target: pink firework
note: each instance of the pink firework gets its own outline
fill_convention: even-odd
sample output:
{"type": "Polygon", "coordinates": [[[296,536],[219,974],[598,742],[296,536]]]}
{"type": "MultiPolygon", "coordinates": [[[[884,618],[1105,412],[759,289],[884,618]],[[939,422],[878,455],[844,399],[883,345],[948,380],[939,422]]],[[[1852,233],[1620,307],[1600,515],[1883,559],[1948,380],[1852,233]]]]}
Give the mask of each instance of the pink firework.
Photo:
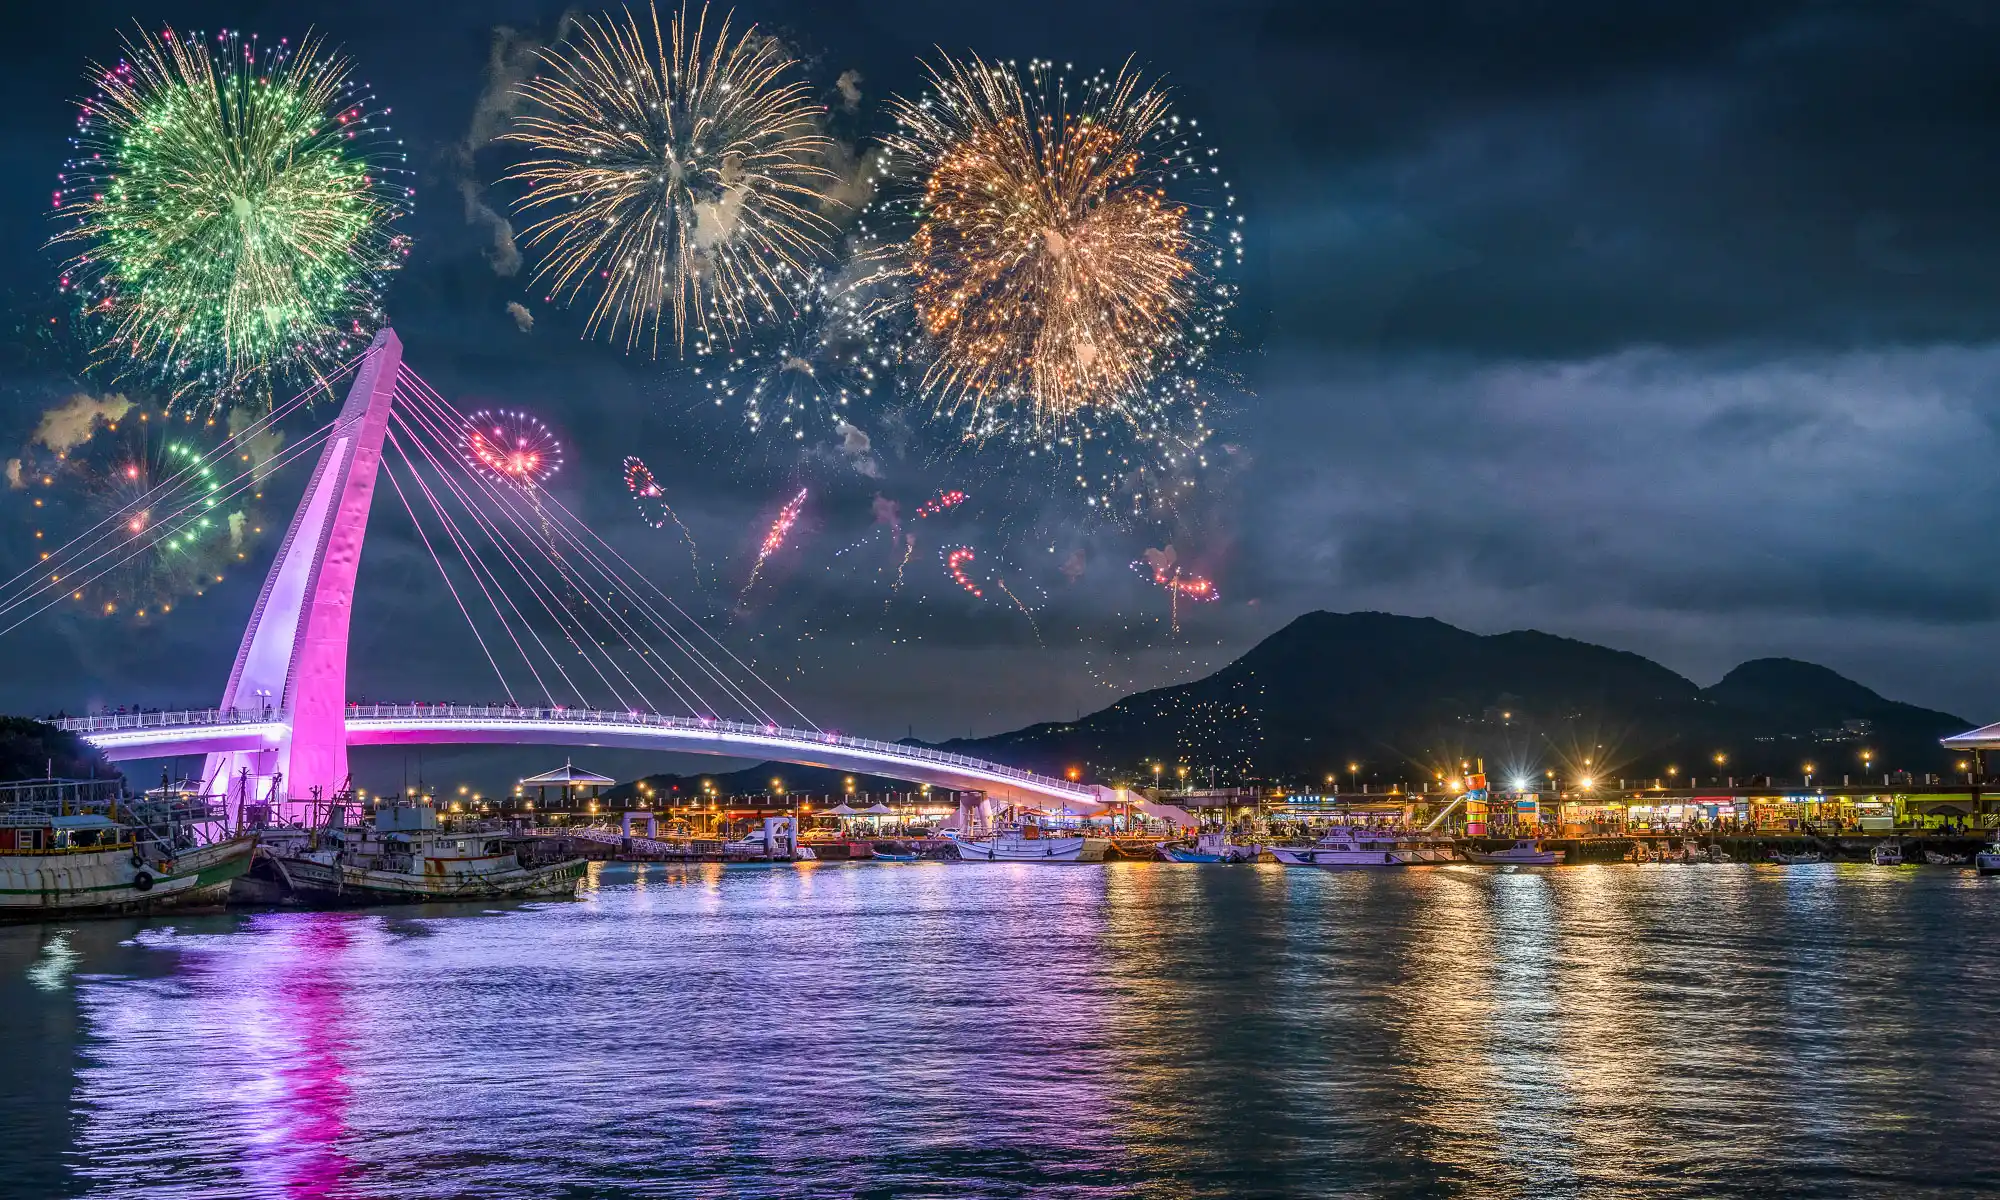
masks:
{"type": "Polygon", "coordinates": [[[536,488],[558,471],[562,463],[562,446],[547,426],[531,414],[510,410],[482,410],[469,416],[463,436],[462,448],[470,464],[498,479],[525,488],[536,488]]]}
{"type": "Polygon", "coordinates": [[[1219,592],[1214,582],[1208,578],[1183,571],[1174,561],[1173,551],[1170,546],[1165,552],[1148,550],[1146,561],[1135,562],[1131,564],[1134,569],[1150,576],[1154,583],[1168,591],[1170,598],[1170,628],[1174,635],[1178,635],[1178,602],[1182,597],[1201,602],[1219,600],[1219,592]]]}
{"type": "Polygon", "coordinates": [[[916,519],[921,519],[944,512],[963,503],[968,497],[965,492],[958,490],[951,490],[942,492],[918,508],[915,515],[916,519]]]}
{"type": "Polygon", "coordinates": [[[975,551],[969,547],[960,546],[947,551],[944,555],[945,567],[956,583],[964,590],[975,597],[983,598],[983,589],[965,572],[965,567],[976,560],[975,551]]]}
{"type": "Polygon", "coordinates": [[[755,583],[763,565],[775,553],[783,547],[790,532],[798,518],[808,495],[807,489],[802,488],[793,499],[784,506],[763,540],[743,592],[746,596],[755,583]]]}
{"type": "Polygon", "coordinates": [[[1169,563],[1158,565],[1136,562],[1131,565],[1143,574],[1148,575],[1156,585],[1168,590],[1178,598],[1186,598],[1197,601],[1211,601],[1219,599],[1219,592],[1214,582],[1206,577],[1184,572],[1176,565],[1169,563]]]}

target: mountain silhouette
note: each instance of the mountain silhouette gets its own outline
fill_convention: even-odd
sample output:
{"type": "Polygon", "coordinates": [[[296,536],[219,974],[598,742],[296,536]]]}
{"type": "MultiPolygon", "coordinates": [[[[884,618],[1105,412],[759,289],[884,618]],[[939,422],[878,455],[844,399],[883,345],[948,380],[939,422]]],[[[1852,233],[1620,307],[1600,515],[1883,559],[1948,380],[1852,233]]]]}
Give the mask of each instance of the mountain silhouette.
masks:
{"type": "Polygon", "coordinates": [[[1136,694],[1075,721],[1040,724],[992,737],[947,741],[944,748],[1054,773],[1076,767],[1095,779],[1151,779],[1151,763],[1188,767],[1193,778],[1322,781],[1329,773],[1382,782],[1412,782],[1481,759],[1490,773],[1594,775],[1609,779],[1756,774],[1797,776],[1809,761],[1821,778],[1864,774],[1862,751],[1870,752],[1872,771],[1950,772],[1955,761],[1936,741],[1973,725],[1960,717],[1890,700],[1824,667],[1779,657],[1747,661],[1708,689],[1640,655],[1529,630],[1481,636],[1433,619],[1373,612],[1305,614],[1204,679],[1136,694]]]}

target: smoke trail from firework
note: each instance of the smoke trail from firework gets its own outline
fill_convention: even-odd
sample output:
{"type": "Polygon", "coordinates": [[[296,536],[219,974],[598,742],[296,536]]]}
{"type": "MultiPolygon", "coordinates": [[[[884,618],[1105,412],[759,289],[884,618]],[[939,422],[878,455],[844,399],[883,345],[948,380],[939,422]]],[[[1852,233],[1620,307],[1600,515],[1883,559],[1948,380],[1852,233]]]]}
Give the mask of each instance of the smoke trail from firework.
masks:
{"type": "Polygon", "coordinates": [[[636,456],[627,456],[622,464],[626,486],[638,505],[643,521],[656,530],[663,529],[668,519],[678,528],[688,547],[696,586],[701,587],[701,575],[698,548],[691,533],[666,500],[664,490],[646,464],[636,456]]]}
{"type": "Polygon", "coordinates": [[[772,555],[782,548],[802,509],[808,495],[807,489],[802,488],[792,500],[786,504],[774,521],[760,546],[759,551],[739,600],[745,599],[757,580],[764,564],[772,555]]]}
{"type": "Polygon", "coordinates": [[[685,8],[662,29],[658,9],[649,4],[647,28],[628,9],[623,20],[584,17],[572,42],[541,52],[547,72],[521,85],[530,110],[504,138],[536,153],[507,177],[529,185],[518,211],[548,213],[522,231],[528,245],[547,249],[534,275],[556,296],[572,300],[588,286],[601,287],[585,328],[658,354],[663,331],[679,349],[691,329],[728,342],[765,317],[789,312],[785,279],[803,276],[823,253],[834,227],[817,211],[835,174],[823,164],[834,143],[821,131],[824,112],[780,44],[752,26],[733,39],[727,15],[710,37],[705,5],[691,19],[685,8]]]}
{"type": "Polygon", "coordinates": [[[995,583],[1000,589],[1015,605],[1027,619],[1038,643],[1045,647],[1046,643],[1043,640],[1031,609],[1023,603],[1017,595],[1008,587],[1004,578],[996,576],[995,583]]]}
{"type": "MultiPolygon", "coordinates": [[[[916,543],[915,535],[911,534],[904,537],[904,554],[898,565],[896,576],[891,592],[899,592],[903,584],[906,568],[912,557],[916,543]]],[[[885,599],[885,606],[889,603],[885,599]]]]}

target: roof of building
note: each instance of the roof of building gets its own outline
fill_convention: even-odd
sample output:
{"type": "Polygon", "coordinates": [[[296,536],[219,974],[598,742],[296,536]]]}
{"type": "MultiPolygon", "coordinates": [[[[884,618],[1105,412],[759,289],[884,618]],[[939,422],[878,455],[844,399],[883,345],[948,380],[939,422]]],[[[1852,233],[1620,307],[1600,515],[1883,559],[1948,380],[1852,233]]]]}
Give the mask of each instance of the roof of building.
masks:
{"type": "Polygon", "coordinates": [[[570,785],[577,784],[604,786],[616,784],[614,779],[575,767],[567,759],[563,767],[519,780],[522,786],[570,785]]]}

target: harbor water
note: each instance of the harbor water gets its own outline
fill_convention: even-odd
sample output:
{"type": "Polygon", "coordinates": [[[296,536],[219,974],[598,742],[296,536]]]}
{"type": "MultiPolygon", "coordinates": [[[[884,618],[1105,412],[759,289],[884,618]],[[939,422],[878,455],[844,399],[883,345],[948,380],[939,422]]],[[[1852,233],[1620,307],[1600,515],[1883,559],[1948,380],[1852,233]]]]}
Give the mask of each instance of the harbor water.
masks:
{"type": "Polygon", "coordinates": [[[1505,872],[1466,867],[1388,873],[1134,863],[1061,867],[919,863],[784,867],[593,865],[581,901],[272,913],[0,926],[0,1137],[8,1148],[0,1195],[29,1197],[1256,1196],[1947,1196],[2000,1187],[1999,881],[1935,868],[1597,865],[1505,872]]]}

